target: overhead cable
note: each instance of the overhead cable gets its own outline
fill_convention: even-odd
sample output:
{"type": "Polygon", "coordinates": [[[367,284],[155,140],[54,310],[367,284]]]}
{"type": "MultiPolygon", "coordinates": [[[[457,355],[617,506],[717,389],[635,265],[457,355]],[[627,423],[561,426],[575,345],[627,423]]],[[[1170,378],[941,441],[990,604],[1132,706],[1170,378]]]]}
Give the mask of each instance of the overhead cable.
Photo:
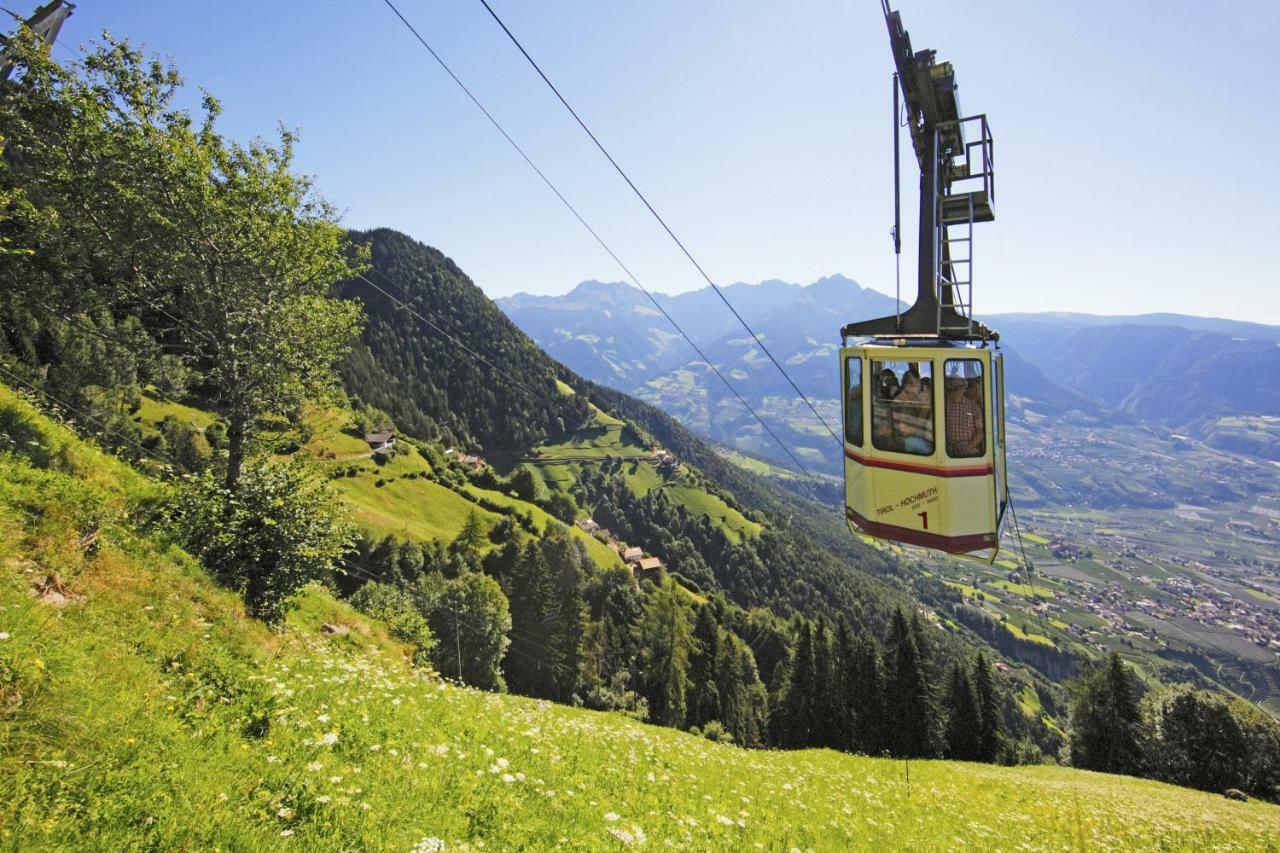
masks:
{"type": "Polygon", "coordinates": [[[822,417],[816,408],[733,305],[722,290],[713,280],[650,202],[587,125],[486,0],[479,0],[484,7],[587,135],[653,216],[707,283],[715,292],[791,386],[795,392],[806,404],[826,429],[836,443],[843,449],[843,444],[833,429],[822,417]]]}
{"type": "Polygon", "coordinates": [[[746,409],[806,477],[817,482],[805,466],[799,461],[791,450],[776,434],[686,333],[649,291],[641,285],[637,278],[522,148],[484,106],[476,96],[404,16],[391,0],[383,0],[386,4],[413,36],[451,78],[576,219],[623,271],[631,283],[643,292],[652,303],[746,409]]]}

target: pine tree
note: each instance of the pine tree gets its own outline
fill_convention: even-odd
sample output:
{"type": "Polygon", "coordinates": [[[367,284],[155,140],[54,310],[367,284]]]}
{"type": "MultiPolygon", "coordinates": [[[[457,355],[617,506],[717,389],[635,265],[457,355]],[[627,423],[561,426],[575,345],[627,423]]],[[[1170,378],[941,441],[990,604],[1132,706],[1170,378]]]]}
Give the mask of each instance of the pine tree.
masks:
{"type": "Polygon", "coordinates": [[[883,755],[888,749],[885,700],[886,678],[880,648],[874,639],[863,630],[856,642],[852,693],[853,697],[854,750],[869,755],[883,755]]]}
{"type": "Polygon", "coordinates": [[[570,702],[578,686],[581,649],[585,630],[586,610],[583,594],[583,565],[586,559],[582,545],[570,536],[566,528],[553,526],[539,544],[549,575],[549,594],[543,619],[548,628],[550,650],[547,656],[550,697],[561,702],[570,702]]]}
{"type": "Polygon", "coordinates": [[[555,665],[552,638],[554,626],[550,621],[553,593],[550,583],[549,570],[537,542],[531,541],[526,544],[508,579],[505,591],[509,600],[512,626],[510,647],[502,663],[506,682],[511,692],[550,699],[553,691],[552,671],[555,665]]]}
{"type": "Polygon", "coordinates": [[[892,754],[902,757],[935,757],[939,751],[937,708],[916,638],[918,632],[914,630],[899,607],[893,615],[887,646],[887,654],[890,661],[885,703],[888,726],[888,748],[892,754]]]}
{"type": "Polygon", "coordinates": [[[977,694],[967,672],[960,663],[953,663],[949,673],[946,696],[947,718],[945,732],[946,757],[958,760],[977,761],[981,754],[983,728],[977,694]]]}
{"type": "Polygon", "coordinates": [[[688,662],[693,643],[691,618],[684,594],[672,579],[667,578],[650,596],[642,624],[642,643],[645,668],[644,679],[651,717],[656,723],[676,727],[683,725],[687,712],[688,662]]]}
{"type": "Polygon", "coordinates": [[[1004,746],[1005,736],[1003,715],[996,691],[993,673],[984,653],[979,652],[974,663],[973,672],[971,680],[978,703],[979,716],[981,721],[981,734],[977,760],[990,763],[997,761],[1004,746]]]}
{"type": "Polygon", "coordinates": [[[816,669],[813,628],[807,620],[801,619],[796,647],[791,663],[789,679],[782,698],[780,737],[782,746],[795,747],[810,746],[813,742],[813,715],[816,690],[816,669]]]}
{"type": "Polygon", "coordinates": [[[634,677],[636,660],[639,650],[637,627],[643,611],[638,594],[632,589],[617,587],[608,592],[602,610],[602,629],[604,636],[604,659],[602,665],[602,675],[606,683],[622,672],[634,677]]]}
{"type": "Polygon", "coordinates": [[[842,614],[837,624],[832,663],[832,681],[829,693],[831,698],[833,718],[833,746],[839,750],[850,751],[856,749],[854,704],[857,679],[857,651],[855,639],[847,621],[842,614]]]}
{"type": "Polygon", "coordinates": [[[1072,766],[1111,773],[1136,774],[1142,769],[1141,722],[1134,678],[1118,654],[1113,652],[1106,663],[1077,684],[1071,708],[1071,730],[1069,740],[1072,766]]]}
{"type": "Polygon", "coordinates": [[[487,532],[476,510],[472,509],[468,515],[466,522],[453,543],[453,548],[456,552],[475,556],[486,543],[487,532]]]}
{"type": "Polygon", "coordinates": [[[721,663],[719,627],[712,607],[707,605],[699,608],[693,633],[694,649],[690,659],[690,675],[691,687],[689,701],[688,725],[702,727],[712,720],[723,721],[719,686],[717,681],[718,667],[721,663]]]}
{"type": "Polygon", "coordinates": [[[829,632],[824,618],[820,616],[814,627],[813,637],[814,655],[814,675],[812,701],[812,718],[811,727],[814,745],[839,749],[835,710],[836,699],[833,689],[832,652],[829,632]]]}

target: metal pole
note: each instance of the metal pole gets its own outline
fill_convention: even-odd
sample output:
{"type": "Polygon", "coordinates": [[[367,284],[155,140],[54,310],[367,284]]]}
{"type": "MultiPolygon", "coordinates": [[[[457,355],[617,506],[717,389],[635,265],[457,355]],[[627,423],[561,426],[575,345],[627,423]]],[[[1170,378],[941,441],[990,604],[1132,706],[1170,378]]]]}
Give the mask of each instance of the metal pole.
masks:
{"type": "Polygon", "coordinates": [[[893,143],[894,165],[894,225],[892,231],[895,255],[895,313],[897,330],[901,332],[901,298],[900,294],[901,274],[900,197],[900,101],[899,75],[895,72],[892,77],[893,97],[893,143]]]}

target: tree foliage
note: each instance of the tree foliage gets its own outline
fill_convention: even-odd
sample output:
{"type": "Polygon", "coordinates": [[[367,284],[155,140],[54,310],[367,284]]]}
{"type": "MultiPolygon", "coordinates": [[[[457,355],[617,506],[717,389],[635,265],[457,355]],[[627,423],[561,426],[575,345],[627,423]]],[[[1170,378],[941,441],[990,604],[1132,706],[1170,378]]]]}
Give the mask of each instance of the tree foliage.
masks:
{"type": "Polygon", "coordinates": [[[278,621],[283,615],[289,597],[309,581],[327,579],[354,542],[354,532],[326,482],[316,471],[297,462],[284,463],[265,458],[252,458],[246,466],[238,491],[231,493],[211,471],[186,479],[174,519],[174,530],[185,548],[203,562],[220,582],[242,594],[251,613],[268,622],[278,621]]]}
{"type": "Polygon", "coordinates": [[[1105,772],[1135,775],[1142,769],[1142,730],[1135,679],[1118,654],[1113,652],[1109,655],[1104,664],[1096,668],[1077,683],[1071,709],[1069,746],[1072,766],[1105,772]]]}
{"type": "Polygon", "coordinates": [[[435,669],[443,675],[482,689],[496,691],[505,689],[500,663],[507,650],[512,626],[508,602],[497,582],[487,576],[476,573],[466,573],[449,580],[439,575],[423,575],[415,590],[415,598],[437,640],[432,656],[435,669]]]}
{"type": "Polygon", "coordinates": [[[33,42],[18,38],[11,44],[20,75],[5,86],[0,102],[0,125],[8,130],[7,166],[0,174],[6,193],[21,189],[37,214],[5,221],[11,228],[5,239],[20,251],[3,272],[6,299],[41,307],[54,319],[101,312],[140,319],[156,349],[180,360],[199,374],[198,392],[227,417],[227,457],[224,486],[235,492],[252,437],[267,416],[293,413],[305,401],[335,390],[335,367],[359,327],[359,305],[330,298],[330,285],[359,271],[361,263],[337,223],[334,208],[315,192],[310,179],[293,173],[295,134],[282,129],[274,146],[260,139],[242,145],[218,133],[219,102],[206,93],[198,119],[175,105],[184,84],[175,68],[147,58],[127,42],[106,36],[77,66],[61,67],[33,42]]]}

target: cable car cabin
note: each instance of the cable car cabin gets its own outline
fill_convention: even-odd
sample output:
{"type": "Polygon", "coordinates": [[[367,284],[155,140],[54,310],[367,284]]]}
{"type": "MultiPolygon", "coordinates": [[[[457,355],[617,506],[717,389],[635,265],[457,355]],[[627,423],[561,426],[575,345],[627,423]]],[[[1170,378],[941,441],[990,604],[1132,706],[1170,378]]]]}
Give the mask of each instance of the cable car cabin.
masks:
{"type": "Polygon", "coordinates": [[[1008,498],[1003,415],[1003,368],[997,333],[973,318],[974,225],[995,220],[994,145],[985,113],[963,117],[957,101],[954,67],[937,59],[934,50],[914,50],[898,13],[882,2],[896,69],[893,88],[895,220],[891,233],[896,254],[901,254],[899,144],[902,126],[908,128],[920,171],[917,295],[914,305],[893,315],[842,326],[841,373],[843,388],[846,515],[851,525],[872,536],[994,562],[997,555],[1008,498]]]}
{"type": "Polygon", "coordinates": [[[1006,466],[1004,440],[1002,354],[991,345],[944,341],[896,346],[893,340],[874,340],[841,349],[846,514],[850,524],[871,536],[977,558],[992,563],[997,555],[1006,505],[1006,466]]]}

